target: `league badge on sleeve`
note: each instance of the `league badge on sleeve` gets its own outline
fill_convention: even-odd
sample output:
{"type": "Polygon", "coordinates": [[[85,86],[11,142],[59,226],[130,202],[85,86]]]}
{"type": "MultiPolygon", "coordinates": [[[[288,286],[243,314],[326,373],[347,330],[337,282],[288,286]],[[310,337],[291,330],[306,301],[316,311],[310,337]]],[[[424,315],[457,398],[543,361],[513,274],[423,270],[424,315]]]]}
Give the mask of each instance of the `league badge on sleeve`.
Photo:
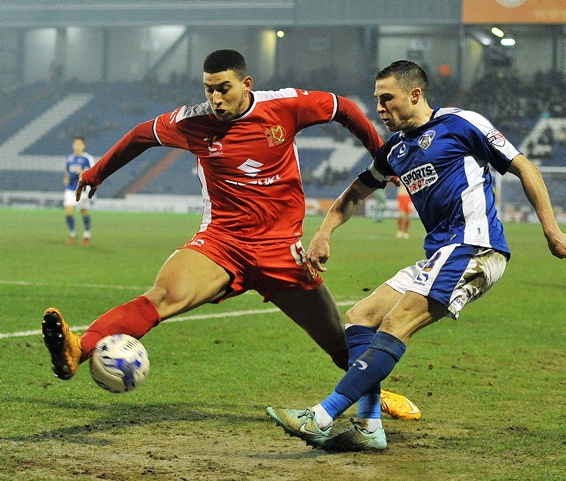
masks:
{"type": "Polygon", "coordinates": [[[486,137],[487,141],[491,144],[497,147],[502,147],[506,144],[505,143],[506,140],[504,135],[496,129],[492,129],[487,133],[486,137]]]}

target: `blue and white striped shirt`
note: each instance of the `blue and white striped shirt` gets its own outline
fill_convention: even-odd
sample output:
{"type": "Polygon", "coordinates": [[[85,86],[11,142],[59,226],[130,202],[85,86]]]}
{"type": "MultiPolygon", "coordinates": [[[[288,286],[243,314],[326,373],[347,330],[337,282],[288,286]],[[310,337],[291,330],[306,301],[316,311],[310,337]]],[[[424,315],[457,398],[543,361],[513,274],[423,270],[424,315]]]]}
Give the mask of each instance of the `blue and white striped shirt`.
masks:
{"type": "Polygon", "coordinates": [[[513,158],[520,153],[487,119],[477,113],[454,108],[436,108],[430,121],[414,130],[395,133],[378,151],[372,164],[358,178],[369,187],[383,186],[393,176],[398,176],[411,195],[413,203],[427,232],[424,245],[428,259],[441,246],[458,243],[491,248],[507,254],[509,250],[503,231],[503,227],[497,216],[492,176],[489,169],[489,164],[502,175],[506,172],[513,158]]]}

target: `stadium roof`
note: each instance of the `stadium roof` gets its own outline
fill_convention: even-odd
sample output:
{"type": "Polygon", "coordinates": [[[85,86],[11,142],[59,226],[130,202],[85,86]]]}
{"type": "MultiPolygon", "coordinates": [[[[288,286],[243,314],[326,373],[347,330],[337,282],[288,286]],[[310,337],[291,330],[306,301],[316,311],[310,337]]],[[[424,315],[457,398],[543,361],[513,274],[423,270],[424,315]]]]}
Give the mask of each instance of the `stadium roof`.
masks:
{"type": "Polygon", "coordinates": [[[188,26],[263,26],[354,25],[443,25],[460,23],[462,5],[460,0],[283,0],[242,0],[238,1],[218,0],[155,1],[131,0],[5,0],[0,2],[0,26],[7,27],[105,26],[183,25],[188,26]]]}

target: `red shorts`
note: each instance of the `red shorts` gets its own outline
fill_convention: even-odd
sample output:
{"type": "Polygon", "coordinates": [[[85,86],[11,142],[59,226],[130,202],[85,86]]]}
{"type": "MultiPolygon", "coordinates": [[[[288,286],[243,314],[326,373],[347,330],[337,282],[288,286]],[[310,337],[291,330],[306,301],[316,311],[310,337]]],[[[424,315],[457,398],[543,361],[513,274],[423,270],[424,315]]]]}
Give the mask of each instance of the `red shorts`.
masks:
{"type": "Polygon", "coordinates": [[[313,290],[323,283],[323,279],[309,261],[306,260],[306,253],[299,239],[292,245],[286,243],[264,244],[257,244],[243,243],[231,238],[208,234],[206,231],[198,233],[182,247],[195,250],[203,254],[225,269],[231,276],[232,280],[227,293],[222,300],[226,298],[236,296],[250,289],[255,290],[264,297],[266,303],[278,293],[297,288],[301,290],[313,290]]]}
{"type": "Polygon", "coordinates": [[[405,213],[410,214],[412,213],[412,204],[411,197],[409,196],[399,196],[397,197],[398,205],[398,210],[405,213]]]}

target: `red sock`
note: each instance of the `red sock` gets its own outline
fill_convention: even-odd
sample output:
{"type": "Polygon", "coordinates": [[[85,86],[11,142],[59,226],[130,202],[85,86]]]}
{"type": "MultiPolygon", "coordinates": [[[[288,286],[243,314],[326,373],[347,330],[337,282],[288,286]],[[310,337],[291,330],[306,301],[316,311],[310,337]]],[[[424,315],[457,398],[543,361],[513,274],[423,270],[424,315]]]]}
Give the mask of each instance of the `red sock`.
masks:
{"type": "Polygon", "coordinates": [[[112,309],[101,316],[91,324],[85,333],[81,336],[83,353],[81,358],[81,362],[86,361],[91,355],[98,341],[109,335],[123,333],[139,339],[161,321],[159,314],[149,299],[144,296],[140,296],[135,299],[112,309]]]}

